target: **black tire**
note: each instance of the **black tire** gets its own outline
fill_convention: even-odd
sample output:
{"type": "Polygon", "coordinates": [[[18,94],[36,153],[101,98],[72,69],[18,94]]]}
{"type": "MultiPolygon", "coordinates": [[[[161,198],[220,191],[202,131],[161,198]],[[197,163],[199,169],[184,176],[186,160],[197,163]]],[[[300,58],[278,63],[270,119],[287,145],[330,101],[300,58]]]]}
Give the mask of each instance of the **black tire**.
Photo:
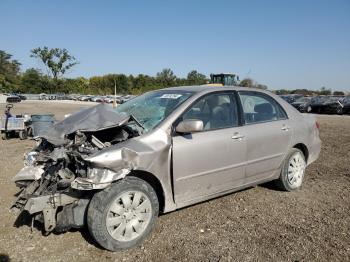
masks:
{"type": "Polygon", "coordinates": [[[298,149],[294,148],[288,153],[288,154],[285,159],[282,167],[280,176],[275,182],[276,186],[280,189],[284,191],[289,191],[287,192],[295,191],[301,188],[301,184],[300,186],[296,188],[292,187],[288,181],[288,172],[289,162],[292,157],[297,153],[300,153],[302,157],[305,162],[305,157],[302,151],[298,149]]]}
{"type": "Polygon", "coordinates": [[[21,130],[23,131],[19,131],[19,137],[22,141],[23,140],[27,139],[28,135],[27,131],[25,130],[21,130]]]}
{"type": "Polygon", "coordinates": [[[116,251],[133,247],[141,243],[149,234],[154,228],[159,212],[159,202],[155,191],[145,180],[130,176],[118,181],[107,188],[95,194],[90,202],[87,215],[87,225],[90,233],[97,243],[104,248],[111,251],[116,251]],[[119,241],[113,238],[108,232],[106,223],[106,219],[110,206],[115,199],[123,193],[123,192],[130,191],[139,191],[145,194],[149,199],[151,203],[152,211],[151,219],[144,232],[136,239],[129,241],[119,241]]]}
{"type": "Polygon", "coordinates": [[[28,136],[34,137],[33,136],[33,131],[32,127],[29,126],[27,130],[27,132],[28,136]]]}

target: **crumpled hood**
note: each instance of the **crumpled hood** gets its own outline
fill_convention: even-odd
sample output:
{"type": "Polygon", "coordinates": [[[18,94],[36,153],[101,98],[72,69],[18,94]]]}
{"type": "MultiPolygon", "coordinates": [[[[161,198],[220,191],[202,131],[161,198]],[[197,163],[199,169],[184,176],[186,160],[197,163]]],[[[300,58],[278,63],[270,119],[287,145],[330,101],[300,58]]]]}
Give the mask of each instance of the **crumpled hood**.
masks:
{"type": "Polygon", "coordinates": [[[40,137],[44,138],[51,143],[55,145],[63,145],[69,142],[65,136],[73,133],[77,131],[93,132],[110,128],[123,125],[129,121],[130,115],[125,114],[117,112],[109,105],[104,104],[100,104],[95,106],[79,111],[66,118],[62,121],[55,124],[51,127],[39,135],[40,137]]]}

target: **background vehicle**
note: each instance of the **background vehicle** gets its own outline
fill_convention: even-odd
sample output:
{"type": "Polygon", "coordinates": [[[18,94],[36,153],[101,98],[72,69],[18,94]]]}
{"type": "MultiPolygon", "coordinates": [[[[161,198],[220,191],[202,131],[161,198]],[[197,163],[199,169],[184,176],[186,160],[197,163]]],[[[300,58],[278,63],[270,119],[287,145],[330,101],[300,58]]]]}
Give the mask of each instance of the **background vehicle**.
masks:
{"type": "Polygon", "coordinates": [[[122,104],[136,97],[135,95],[124,95],[126,96],[122,96],[118,98],[117,97],[117,102],[118,104],[122,104]]]}
{"type": "Polygon", "coordinates": [[[55,95],[55,99],[58,100],[69,100],[69,96],[63,93],[59,93],[55,95]]]}
{"type": "Polygon", "coordinates": [[[87,96],[89,95],[85,96],[81,96],[77,99],[80,101],[90,101],[92,96],[87,96]]]}
{"type": "Polygon", "coordinates": [[[304,96],[296,94],[292,94],[290,95],[280,95],[281,98],[290,104],[294,103],[296,100],[303,97],[304,96]]]}
{"type": "Polygon", "coordinates": [[[104,98],[100,96],[93,96],[95,97],[91,97],[90,100],[90,101],[95,102],[104,102],[104,98]]]}
{"type": "MultiPolygon", "coordinates": [[[[105,98],[105,102],[108,103],[113,103],[115,98],[114,96],[108,96],[105,98]]],[[[118,94],[116,97],[116,102],[118,102],[118,100],[120,97],[118,94]]]]}
{"type": "Polygon", "coordinates": [[[21,102],[21,98],[19,96],[13,95],[4,94],[0,94],[0,103],[5,103],[3,104],[10,103],[16,103],[21,102]]]}
{"type": "Polygon", "coordinates": [[[342,103],[343,106],[342,111],[343,114],[349,114],[350,112],[350,96],[348,96],[344,98],[341,103],[342,103]]]}
{"type": "Polygon", "coordinates": [[[15,115],[13,116],[10,112],[14,105],[10,104],[6,104],[5,109],[4,116],[0,118],[0,130],[2,137],[3,141],[4,140],[8,139],[11,135],[18,134],[21,140],[26,139],[28,135],[29,132],[30,116],[24,115],[15,115]]]}
{"type": "Polygon", "coordinates": [[[341,102],[343,99],[343,97],[327,96],[318,96],[313,98],[311,102],[312,112],[315,113],[323,113],[338,114],[342,114],[343,112],[343,106],[341,102]]]}
{"type": "Polygon", "coordinates": [[[306,113],[310,113],[312,110],[311,104],[312,98],[310,97],[302,97],[295,99],[295,101],[290,104],[293,106],[299,111],[303,113],[308,112],[306,113]]]}
{"type": "Polygon", "coordinates": [[[44,231],[65,231],[73,227],[87,226],[92,236],[102,247],[113,251],[134,246],[141,242],[153,229],[159,212],[164,213],[261,183],[274,180],[281,189],[293,192],[301,187],[306,166],[316,160],[320,152],[319,126],[313,115],[302,115],[277,96],[265,91],[249,88],[198,86],[162,89],[141,95],[113,109],[111,105],[101,104],[76,113],[56,124],[42,136],[42,142],[26,155],[24,168],[13,179],[22,190],[13,207],[29,212],[35,220],[44,222],[44,231]]]}
{"type": "Polygon", "coordinates": [[[208,85],[219,86],[233,86],[237,85],[237,84],[239,80],[238,76],[236,74],[228,73],[220,73],[218,74],[211,74],[210,77],[210,84],[208,85]]]}
{"type": "Polygon", "coordinates": [[[27,97],[21,94],[16,93],[12,93],[14,94],[11,94],[11,96],[15,96],[19,97],[21,101],[23,101],[27,99],[27,97]]]}

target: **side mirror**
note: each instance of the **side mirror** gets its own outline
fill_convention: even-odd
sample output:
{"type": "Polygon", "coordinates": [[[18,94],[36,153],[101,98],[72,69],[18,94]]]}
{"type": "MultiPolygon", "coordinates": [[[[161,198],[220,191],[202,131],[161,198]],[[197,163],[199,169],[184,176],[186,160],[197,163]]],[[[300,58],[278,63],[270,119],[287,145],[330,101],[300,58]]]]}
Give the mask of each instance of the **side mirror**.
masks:
{"type": "Polygon", "coordinates": [[[191,133],[198,132],[203,130],[203,121],[195,119],[188,119],[179,123],[176,127],[176,132],[181,133],[191,133]]]}

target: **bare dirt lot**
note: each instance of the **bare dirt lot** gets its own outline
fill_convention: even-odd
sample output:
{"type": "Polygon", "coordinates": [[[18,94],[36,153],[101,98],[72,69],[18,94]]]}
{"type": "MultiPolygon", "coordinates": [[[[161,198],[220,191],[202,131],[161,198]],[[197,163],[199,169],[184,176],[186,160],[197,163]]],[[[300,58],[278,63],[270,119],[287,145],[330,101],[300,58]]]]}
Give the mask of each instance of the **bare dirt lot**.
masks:
{"type": "MultiPolygon", "coordinates": [[[[161,216],[154,231],[141,247],[115,253],[107,252],[96,246],[86,230],[74,231],[58,235],[52,234],[45,236],[36,228],[32,234],[29,226],[14,227],[15,215],[8,210],[17,190],[11,179],[22,167],[23,153],[31,148],[34,144],[31,140],[23,141],[16,139],[0,142],[0,261],[6,261],[7,256],[13,261],[90,261],[94,260],[129,261],[166,261],[170,260],[183,261],[246,261],[250,260],[259,261],[271,260],[278,261],[308,261],[312,260],[323,261],[350,261],[350,116],[331,116],[323,115],[318,117],[321,124],[321,138],[323,142],[321,155],[317,162],[308,167],[303,187],[300,191],[291,193],[278,191],[266,185],[256,187],[232,194],[161,216]]],[[[88,105],[82,104],[41,103],[28,102],[15,105],[15,112],[30,113],[52,112],[60,119],[66,114],[88,105]]]]}

